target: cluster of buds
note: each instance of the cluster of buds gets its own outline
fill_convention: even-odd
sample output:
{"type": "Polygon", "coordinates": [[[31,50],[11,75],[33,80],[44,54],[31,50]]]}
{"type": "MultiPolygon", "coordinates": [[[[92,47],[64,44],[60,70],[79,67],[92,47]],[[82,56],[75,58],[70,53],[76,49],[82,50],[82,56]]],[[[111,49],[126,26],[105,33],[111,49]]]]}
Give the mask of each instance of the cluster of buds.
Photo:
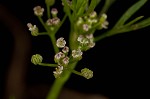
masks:
{"type": "Polygon", "coordinates": [[[77,40],[79,43],[79,48],[84,51],[88,50],[89,49],[94,47],[95,45],[93,34],[88,34],[84,35],[79,35],[77,39],[77,40]]]}
{"type": "Polygon", "coordinates": [[[82,32],[88,32],[92,27],[94,25],[98,22],[97,15],[97,14],[94,10],[93,12],[88,15],[89,16],[79,17],[78,19],[76,23],[76,24],[79,28],[82,27],[82,32]]]}
{"type": "Polygon", "coordinates": [[[35,25],[30,24],[32,23],[28,23],[27,26],[29,29],[30,32],[31,30],[31,35],[34,36],[38,36],[39,32],[37,26],[35,25]]]}
{"type": "Polygon", "coordinates": [[[45,3],[50,6],[54,5],[55,1],[56,0],[45,0],[45,3]]]}
{"type": "Polygon", "coordinates": [[[105,19],[107,19],[107,15],[106,14],[102,14],[102,15],[99,19],[96,12],[94,11],[92,12],[87,16],[81,17],[79,17],[76,23],[77,26],[81,32],[82,33],[90,32],[89,31],[91,28],[92,30],[94,26],[94,29],[96,25],[96,29],[103,29],[101,28],[107,29],[108,24],[109,24],[107,20],[105,19]],[[82,31],[81,29],[82,26],[82,31]]]}
{"type": "Polygon", "coordinates": [[[35,65],[40,65],[38,64],[42,63],[43,57],[39,54],[34,54],[36,55],[32,55],[31,60],[31,62],[35,65]]]}
{"type": "Polygon", "coordinates": [[[87,68],[85,68],[81,70],[81,75],[87,79],[89,79],[93,77],[93,71],[92,71],[87,68]]]}

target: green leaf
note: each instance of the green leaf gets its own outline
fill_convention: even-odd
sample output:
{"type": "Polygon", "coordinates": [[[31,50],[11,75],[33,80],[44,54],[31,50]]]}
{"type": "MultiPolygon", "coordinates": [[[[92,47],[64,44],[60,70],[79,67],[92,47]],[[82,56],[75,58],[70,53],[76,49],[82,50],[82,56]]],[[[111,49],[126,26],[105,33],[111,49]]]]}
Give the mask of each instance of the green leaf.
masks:
{"type": "Polygon", "coordinates": [[[127,27],[123,28],[121,32],[120,30],[120,32],[124,33],[122,32],[127,32],[136,30],[147,27],[148,26],[150,26],[150,17],[140,22],[127,27]]]}
{"type": "Polygon", "coordinates": [[[124,27],[124,25],[122,28],[116,29],[112,29],[108,31],[105,33],[103,33],[103,34],[96,37],[95,36],[95,41],[98,41],[104,38],[112,36],[118,34],[132,31],[147,27],[148,26],[150,26],[150,17],[146,19],[144,19],[144,20],[132,25],[124,27]]]}
{"type": "MultiPolygon", "coordinates": [[[[83,0],[83,2],[81,2],[79,4],[77,3],[77,6],[80,6],[76,8],[79,8],[79,9],[77,9],[78,12],[77,12],[77,16],[80,16],[83,15],[84,12],[86,8],[88,2],[88,0],[83,0]]],[[[79,2],[80,0],[78,0],[79,2]]],[[[82,1],[82,0],[81,1],[82,1]]]]}
{"type": "Polygon", "coordinates": [[[150,26],[150,17],[136,24],[138,27],[138,29],[143,28],[149,26],[150,26]]]}
{"type": "Polygon", "coordinates": [[[62,0],[62,1],[64,4],[64,11],[67,15],[69,18],[70,22],[72,22],[72,17],[70,9],[66,0],[62,0]]]}
{"type": "Polygon", "coordinates": [[[108,12],[107,11],[110,7],[116,0],[105,0],[105,3],[102,9],[99,14],[99,17],[104,13],[108,12]]]}
{"type": "Polygon", "coordinates": [[[97,1],[99,0],[91,0],[89,7],[86,13],[87,14],[92,13],[90,12],[94,11],[95,8],[101,0],[97,1]]]}
{"type": "Polygon", "coordinates": [[[139,1],[129,8],[122,16],[119,20],[114,27],[115,28],[119,27],[123,25],[124,25],[125,22],[137,11],[148,1],[146,0],[139,0],[139,1]]]}
{"type": "Polygon", "coordinates": [[[124,27],[129,26],[142,19],[144,16],[140,16],[136,18],[123,26],[126,26],[124,27]]]}
{"type": "Polygon", "coordinates": [[[85,0],[77,0],[76,7],[77,12],[80,8],[81,6],[82,8],[82,4],[83,4],[85,0]]]}

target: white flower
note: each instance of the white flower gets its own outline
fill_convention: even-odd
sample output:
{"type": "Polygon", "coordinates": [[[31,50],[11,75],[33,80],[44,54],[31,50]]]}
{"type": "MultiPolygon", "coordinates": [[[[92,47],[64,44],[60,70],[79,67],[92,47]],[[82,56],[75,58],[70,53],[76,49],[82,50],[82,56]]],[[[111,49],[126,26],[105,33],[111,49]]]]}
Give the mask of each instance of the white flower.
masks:
{"type": "Polygon", "coordinates": [[[44,11],[44,8],[41,8],[41,6],[37,6],[33,8],[34,12],[35,15],[38,16],[42,16],[44,11]]]}
{"type": "Polygon", "coordinates": [[[93,48],[95,46],[95,42],[90,42],[89,45],[90,48],[93,48]]]}
{"type": "Polygon", "coordinates": [[[83,24],[83,30],[87,32],[89,30],[90,26],[87,24],[83,24]]]}
{"type": "Polygon", "coordinates": [[[59,78],[63,71],[63,66],[58,66],[58,67],[54,69],[57,71],[53,71],[55,78],[59,78]]]}
{"type": "Polygon", "coordinates": [[[66,57],[62,59],[63,64],[67,65],[69,62],[69,57],[66,56],[66,57]]]}
{"type": "Polygon", "coordinates": [[[31,23],[28,23],[27,26],[29,29],[30,32],[31,30],[31,35],[34,36],[38,36],[39,32],[38,34],[38,29],[36,25],[32,25],[31,23]]]}
{"type": "Polygon", "coordinates": [[[78,50],[72,50],[72,57],[75,58],[81,58],[83,53],[80,49],[76,49],[78,50]]]}
{"type": "Polygon", "coordinates": [[[65,54],[61,52],[57,52],[59,53],[55,54],[54,59],[58,60],[65,57],[65,54]]]}
{"type": "Polygon", "coordinates": [[[79,48],[83,51],[85,51],[89,49],[89,48],[93,48],[95,45],[94,38],[93,34],[89,34],[85,35],[79,35],[77,39],[77,40],[79,43],[79,47],[77,48],[79,48]]]}
{"type": "Polygon", "coordinates": [[[52,19],[53,25],[58,25],[60,23],[60,19],[57,17],[56,17],[52,19]]]}
{"type": "Polygon", "coordinates": [[[87,33],[86,38],[91,39],[93,39],[93,37],[94,39],[93,34],[88,34],[87,33]]]}
{"type": "Polygon", "coordinates": [[[56,8],[52,8],[51,13],[52,15],[56,16],[58,14],[58,10],[56,8]]]}
{"type": "Polygon", "coordinates": [[[52,19],[48,19],[46,22],[47,25],[49,26],[53,25],[53,20],[52,19]]]}
{"type": "Polygon", "coordinates": [[[107,29],[109,27],[106,27],[110,24],[109,23],[107,20],[107,16],[104,12],[104,14],[102,14],[102,17],[101,15],[99,22],[100,20],[101,26],[102,28],[107,29]]]}
{"type": "Polygon", "coordinates": [[[89,17],[91,18],[95,18],[97,15],[96,11],[94,11],[90,13],[89,17]]]}
{"type": "Polygon", "coordinates": [[[77,26],[81,25],[83,22],[83,21],[82,17],[79,17],[76,24],[77,24],[77,26]]]}
{"type": "Polygon", "coordinates": [[[59,37],[61,38],[57,39],[56,43],[57,47],[61,48],[65,47],[66,43],[66,42],[63,37],[59,37]]]}
{"type": "Polygon", "coordinates": [[[69,47],[65,46],[62,50],[63,53],[68,53],[69,51],[69,47]]]}
{"type": "Polygon", "coordinates": [[[101,26],[103,27],[101,28],[107,29],[109,24],[109,22],[108,21],[104,21],[101,26]]]}
{"type": "Polygon", "coordinates": [[[103,12],[102,17],[105,19],[107,19],[107,15],[104,13],[103,12]]]}

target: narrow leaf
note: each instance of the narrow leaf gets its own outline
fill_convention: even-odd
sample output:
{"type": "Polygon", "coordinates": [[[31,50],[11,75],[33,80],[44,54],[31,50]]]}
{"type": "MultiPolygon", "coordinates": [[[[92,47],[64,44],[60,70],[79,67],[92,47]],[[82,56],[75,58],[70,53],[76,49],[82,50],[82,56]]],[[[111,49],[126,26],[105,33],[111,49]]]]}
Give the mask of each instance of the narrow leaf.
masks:
{"type": "Polygon", "coordinates": [[[114,27],[115,28],[123,25],[130,17],[144,5],[147,1],[148,0],[139,0],[139,1],[129,8],[122,16],[119,20],[114,27]]]}
{"type": "Polygon", "coordinates": [[[97,1],[99,0],[91,0],[89,7],[87,11],[87,14],[92,13],[90,12],[94,11],[95,7],[97,6],[98,2],[102,1],[101,0],[97,1]]]}
{"type": "Polygon", "coordinates": [[[126,24],[123,26],[129,26],[142,19],[144,16],[140,16],[138,17],[126,24]]]}
{"type": "Polygon", "coordinates": [[[150,17],[140,22],[133,25],[132,25],[126,29],[125,30],[124,32],[128,32],[131,31],[136,30],[147,27],[148,26],[150,26],[150,17]]]}
{"type": "Polygon", "coordinates": [[[102,14],[107,12],[107,11],[110,7],[116,0],[105,0],[105,3],[102,9],[99,14],[99,18],[101,15],[102,14]]]}

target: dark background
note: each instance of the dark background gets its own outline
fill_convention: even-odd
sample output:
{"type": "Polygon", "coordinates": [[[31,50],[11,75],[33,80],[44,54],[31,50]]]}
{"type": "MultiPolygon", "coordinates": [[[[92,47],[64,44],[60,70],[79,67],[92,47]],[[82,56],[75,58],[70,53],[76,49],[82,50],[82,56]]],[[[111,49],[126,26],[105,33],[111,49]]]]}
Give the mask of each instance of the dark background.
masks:
{"type": "MultiPolygon", "coordinates": [[[[92,49],[84,53],[83,58],[79,64],[76,69],[79,70],[85,67],[87,67],[94,71],[94,76],[91,80],[87,80],[79,76],[73,74],[69,80],[65,85],[65,87],[81,92],[90,93],[96,93],[104,95],[110,98],[125,98],[130,99],[130,98],[134,99],[136,97],[144,97],[149,94],[142,90],[148,90],[147,84],[148,82],[148,62],[149,64],[148,56],[149,52],[148,48],[150,40],[148,34],[150,29],[148,27],[143,29],[113,36],[113,37],[106,38],[96,43],[96,46],[92,49]]],[[[0,4],[6,6],[22,23],[26,28],[26,24],[29,22],[40,25],[37,18],[33,15],[33,7],[37,5],[45,6],[43,0],[1,0],[0,4]]],[[[7,28],[2,24],[0,24],[0,35],[1,33],[0,40],[1,57],[0,74],[1,72],[0,79],[0,90],[3,91],[5,84],[5,72],[9,67],[9,63],[13,46],[13,40],[11,32],[7,30],[7,28]]],[[[47,67],[34,66],[33,64],[29,64],[27,72],[27,76],[26,83],[31,86],[37,84],[47,84],[51,85],[54,78],[52,72],[54,69],[47,67]]],[[[44,36],[40,36],[38,37],[31,37],[32,45],[31,55],[36,53],[40,53],[44,58],[44,62],[53,62],[53,51],[48,37],[44,36]]],[[[127,10],[127,8],[134,4],[137,0],[117,0],[111,7],[107,14],[109,23],[110,23],[109,27],[111,28],[122,14],[127,10]]],[[[150,3],[146,3],[130,20],[138,16],[144,15],[145,17],[149,17],[150,3]]],[[[57,37],[62,36],[67,37],[69,23],[67,21],[60,30],[57,37]]],[[[61,6],[59,3],[53,6],[59,8],[59,15],[61,18],[63,14],[61,6]]],[[[96,8],[96,10],[100,9],[102,4],[96,8]]],[[[96,34],[101,33],[100,31],[97,31],[96,34]]],[[[39,28],[42,30],[44,28],[39,28]]]]}

